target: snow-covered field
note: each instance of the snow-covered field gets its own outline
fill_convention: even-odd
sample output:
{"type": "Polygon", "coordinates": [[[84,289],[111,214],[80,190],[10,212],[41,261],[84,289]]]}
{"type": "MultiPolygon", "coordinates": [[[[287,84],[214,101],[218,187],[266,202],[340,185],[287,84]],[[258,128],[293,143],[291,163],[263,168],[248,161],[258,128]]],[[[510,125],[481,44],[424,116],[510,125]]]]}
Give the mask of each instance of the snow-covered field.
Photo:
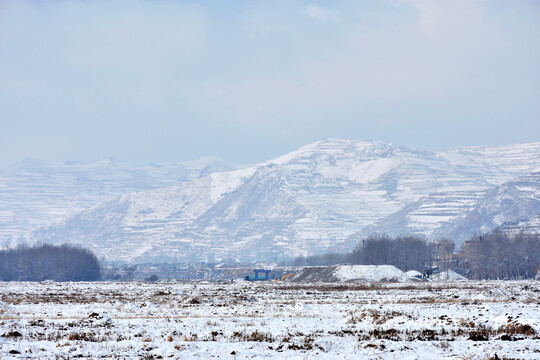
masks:
{"type": "Polygon", "coordinates": [[[326,284],[251,283],[239,281],[234,283],[15,283],[0,283],[0,359],[24,358],[49,359],[100,358],[187,359],[191,358],[260,359],[434,359],[438,358],[461,359],[540,359],[540,285],[539,281],[513,282],[469,282],[326,284]]]}

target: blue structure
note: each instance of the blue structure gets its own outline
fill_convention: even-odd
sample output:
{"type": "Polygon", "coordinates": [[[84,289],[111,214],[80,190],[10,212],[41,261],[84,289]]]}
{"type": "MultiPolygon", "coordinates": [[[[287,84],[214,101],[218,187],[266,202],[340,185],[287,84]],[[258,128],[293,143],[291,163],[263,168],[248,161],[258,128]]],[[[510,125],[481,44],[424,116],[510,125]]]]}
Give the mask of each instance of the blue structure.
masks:
{"type": "Polygon", "coordinates": [[[245,280],[250,281],[268,281],[269,279],[269,272],[270,274],[271,270],[258,269],[254,269],[255,275],[249,275],[245,277],[245,280]]]}

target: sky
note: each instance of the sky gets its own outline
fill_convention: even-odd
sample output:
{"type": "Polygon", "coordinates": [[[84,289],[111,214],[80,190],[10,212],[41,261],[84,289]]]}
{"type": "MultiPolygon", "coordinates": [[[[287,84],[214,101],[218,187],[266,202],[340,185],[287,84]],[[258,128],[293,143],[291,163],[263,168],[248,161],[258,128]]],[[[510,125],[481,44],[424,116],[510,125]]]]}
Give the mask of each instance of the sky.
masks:
{"type": "Polygon", "coordinates": [[[296,0],[273,1],[71,0],[0,0],[0,170],[25,157],[51,161],[95,161],[110,158],[132,164],[186,161],[210,154],[237,163],[255,163],[273,158],[325,137],[377,140],[427,150],[445,149],[468,145],[494,145],[540,141],[540,1],[491,1],[457,0],[304,1],[296,0]]]}

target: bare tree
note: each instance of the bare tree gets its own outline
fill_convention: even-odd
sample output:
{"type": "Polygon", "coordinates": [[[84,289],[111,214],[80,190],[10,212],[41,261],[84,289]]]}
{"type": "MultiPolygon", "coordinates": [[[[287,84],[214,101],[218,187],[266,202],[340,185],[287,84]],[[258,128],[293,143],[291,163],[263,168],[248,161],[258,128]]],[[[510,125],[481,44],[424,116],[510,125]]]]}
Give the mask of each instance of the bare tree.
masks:
{"type": "Polygon", "coordinates": [[[32,247],[22,246],[15,249],[0,251],[0,280],[5,281],[41,281],[45,280],[66,281],[91,281],[100,279],[100,268],[99,263],[95,255],[90,250],[75,247],[68,245],[55,246],[46,244],[32,247]]]}
{"type": "Polygon", "coordinates": [[[481,236],[475,236],[466,242],[463,247],[466,265],[470,277],[476,279],[517,279],[533,277],[540,262],[540,235],[536,234],[518,234],[513,236],[496,231],[490,234],[481,236]]]}

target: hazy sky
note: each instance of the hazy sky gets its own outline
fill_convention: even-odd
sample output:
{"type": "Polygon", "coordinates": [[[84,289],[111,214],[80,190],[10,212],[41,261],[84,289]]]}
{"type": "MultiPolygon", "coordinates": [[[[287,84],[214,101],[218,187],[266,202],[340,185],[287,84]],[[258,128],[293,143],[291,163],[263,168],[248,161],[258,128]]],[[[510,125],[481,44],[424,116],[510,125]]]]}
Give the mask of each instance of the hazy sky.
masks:
{"type": "Polygon", "coordinates": [[[540,1],[461,1],[401,0],[361,1],[169,1],[163,0],[87,1],[0,0],[0,169],[24,157],[60,161],[70,160],[91,161],[112,157],[131,164],[180,161],[211,154],[238,163],[265,161],[323,137],[381,140],[423,149],[436,149],[475,144],[501,144],[540,141],[540,1]]]}

